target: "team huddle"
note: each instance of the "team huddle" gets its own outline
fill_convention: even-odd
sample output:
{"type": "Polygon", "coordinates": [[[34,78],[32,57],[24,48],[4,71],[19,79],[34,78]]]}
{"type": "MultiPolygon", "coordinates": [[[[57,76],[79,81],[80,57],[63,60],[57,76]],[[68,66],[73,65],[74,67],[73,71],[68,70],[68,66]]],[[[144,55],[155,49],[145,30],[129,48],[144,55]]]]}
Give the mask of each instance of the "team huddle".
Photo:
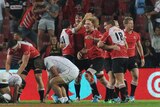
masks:
{"type": "MultiPolygon", "coordinates": [[[[43,103],[48,99],[49,93],[51,89],[55,92],[54,97],[56,96],[55,103],[69,103],[71,99],[69,98],[68,91],[68,85],[71,81],[75,80],[76,98],[79,102],[81,98],[80,93],[80,88],[82,72],[81,71],[85,70],[85,78],[89,83],[92,90],[93,99],[92,102],[98,102],[101,98],[97,85],[94,79],[94,75],[106,89],[105,102],[110,103],[125,103],[129,101],[134,101],[136,88],[138,84],[138,75],[139,77],[138,65],[136,61],[136,48],[141,58],[141,66],[143,67],[145,63],[144,58],[143,50],[140,39],[140,35],[134,31],[133,32],[134,24],[132,17],[125,17],[123,22],[125,29],[120,29],[117,21],[113,20],[105,21],[104,24],[105,33],[103,35],[98,29],[99,24],[97,17],[90,13],[86,13],[84,18],[82,14],[76,14],[74,27],[72,27],[68,20],[63,21],[62,25],[63,29],[60,38],[59,43],[57,37],[52,37],[51,43],[50,48],[51,46],[50,52],[46,54],[46,53],[41,51],[36,48],[30,43],[25,41],[17,40],[12,40],[8,42],[8,51],[6,61],[6,72],[0,74],[0,103],[10,103],[8,102],[18,103],[18,100],[26,84],[25,79],[31,69],[33,69],[38,87],[37,86],[40,98],[40,102],[43,103]],[[19,62],[20,65],[16,74],[11,73],[9,72],[12,58],[17,52],[21,59],[19,62]],[[125,73],[128,69],[132,74],[131,91],[128,93],[126,81],[124,77],[125,73]],[[44,86],[42,79],[42,71],[44,68],[48,74],[48,79],[47,86],[44,86]],[[14,93],[12,96],[10,91],[10,87],[14,87],[14,93]],[[108,80],[104,75],[105,71],[108,75],[108,80]],[[62,50],[62,56],[60,55],[62,50]]],[[[22,35],[20,32],[16,32],[17,35],[22,35]]]]}

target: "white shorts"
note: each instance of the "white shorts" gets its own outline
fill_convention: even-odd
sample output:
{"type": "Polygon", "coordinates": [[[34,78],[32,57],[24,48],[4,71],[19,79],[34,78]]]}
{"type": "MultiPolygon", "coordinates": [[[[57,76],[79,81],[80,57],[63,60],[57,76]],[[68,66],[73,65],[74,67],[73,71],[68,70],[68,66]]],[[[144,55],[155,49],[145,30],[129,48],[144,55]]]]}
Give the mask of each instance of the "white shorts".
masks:
{"type": "Polygon", "coordinates": [[[77,69],[69,69],[64,72],[60,74],[60,76],[64,81],[65,83],[69,83],[73,80],[74,80],[78,77],[79,73],[79,70],[77,69]]]}

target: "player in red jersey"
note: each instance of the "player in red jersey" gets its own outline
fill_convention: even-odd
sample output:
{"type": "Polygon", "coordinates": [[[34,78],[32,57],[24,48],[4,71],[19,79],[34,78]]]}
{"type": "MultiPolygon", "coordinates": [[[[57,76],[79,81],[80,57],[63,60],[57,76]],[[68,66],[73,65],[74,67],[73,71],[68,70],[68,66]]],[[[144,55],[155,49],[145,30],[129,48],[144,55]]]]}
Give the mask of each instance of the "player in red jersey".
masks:
{"type": "MultiPolygon", "coordinates": [[[[38,90],[40,97],[40,101],[43,102],[44,92],[44,85],[42,79],[42,70],[41,70],[43,67],[43,63],[40,57],[40,55],[39,51],[35,48],[34,49],[33,45],[27,42],[21,41],[12,40],[8,42],[8,50],[6,62],[6,71],[9,71],[10,69],[11,60],[14,55],[14,54],[18,53],[21,58],[22,58],[21,60],[22,62],[18,70],[17,74],[19,74],[22,78],[23,79],[22,84],[22,89],[24,89],[26,82],[25,84],[25,79],[31,69],[33,69],[35,74],[36,81],[38,85],[38,90]]],[[[20,97],[20,94],[19,95],[20,97]]]]}
{"type": "MultiPolygon", "coordinates": [[[[111,40],[112,42],[112,46],[113,46],[117,45],[120,49],[117,48],[117,47],[111,51],[112,65],[112,70],[114,74],[116,83],[118,86],[121,94],[122,102],[126,102],[128,101],[126,93],[126,87],[124,81],[124,72],[126,71],[128,58],[127,51],[127,45],[125,39],[124,32],[119,28],[115,26],[115,24],[114,20],[110,20],[112,21],[108,21],[107,23],[110,27],[108,34],[109,35],[103,35],[107,38],[108,36],[108,41],[106,38],[105,41],[99,42],[98,46],[102,48],[103,49],[107,50],[108,49],[108,45],[104,43],[108,43],[107,42],[111,43],[110,42],[109,40],[111,40]]],[[[113,94],[113,91],[112,92],[113,94]]]]}
{"type": "MultiPolygon", "coordinates": [[[[103,35],[99,42],[98,41],[98,46],[100,47],[104,46],[104,42],[106,45],[107,43],[106,48],[108,48],[106,52],[105,50],[104,59],[105,57],[104,67],[107,72],[109,79],[106,92],[105,101],[109,103],[113,103],[113,95],[115,82],[115,78],[113,73],[112,70],[112,63],[111,54],[111,50],[110,48],[114,49],[118,48],[117,49],[119,48],[115,45],[112,45],[112,43],[111,39],[109,35],[109,30],[112,26],[112,25],[106,22],[104,22],[104,28],[106,31],[103,35]],[[101,45],[103,46],[100,46],[101,45]]],[[[119,25],[117,21],[115,20],[114,19],[115,25],[115,26],[119,27],[119,25]]]]}
{"type": "Polygon", "coordinates": [[[138,83],[139,74],[138,65],[136,61],[136,48],[137,50],[138,51],[141,58],[141,67],[143,67],[145,63],[143,50],[140,39],[140,35],[137,32],[133,31],[134,25],[133,18],[131,17],[125,17],[124,21],[123,22],[125,27],[124,32],[125,32],[126,40],[128,44],[128,49],[127,51],[129,59],[128,62],[128,70],[131,71],[132,78],[131,87],[130,97],[130,101],[134,101],[136,99],[134,99],[136,87],[137,87],[138,83]]]}
{"type": "MultiPolygon", "coordinates": [[[[80,101],[80,89],[81,85],[80,85],[82,73],[82,70],[86,70],[89,66],[88,60],[87,56],[83,56],[83,59],[80,60],[76,57],[75,58],[75,64],[80,70],[78,77],[75,81],[75,85],[74,83],[75,87],[76,95],[76,100],[79,101],[80,101]]],[[[74,35],[74,41],[75,45],[74,43],[75,56],[78,56],[77,55],[77,54],[82,48],[83,50],[84,44],[85,28],[86,27],[81,27],[80,30],[77,31],[74,35]]],[[[74,27],[78,26],[78,24],[82,21],[83,17],[83,14],[81,13],[77,13],[75,17],[75,22],[74,27]]]]}
{"type": "Polygon", "coordinates": [[[85,76],[88,81],[89,82],[92,89],[92,91],[93,97],[94,97],[92,102],[98,102],[98,101],[100,97],[95,81],[93,77],[95,74],[97,78],[106,88],[107,86],[107,81],[105,77],[104,78],[103,66],[104,60],[103,55],[104,51],[101,49],[97,47],[97,43],[101,37],[101,33],[97,30],[94,29],[96,29],[98,24],[97,19],[95,16],[92,16],[87,18],[86,19],[84,23],[85,29],[86,29],[84,41],[84,48],[78,52],[78,58],[80,59],[84,56],[82,55],[87,55],[88,59],[89,59],[89,63],[90,67],[87,70],[85,76]]]}

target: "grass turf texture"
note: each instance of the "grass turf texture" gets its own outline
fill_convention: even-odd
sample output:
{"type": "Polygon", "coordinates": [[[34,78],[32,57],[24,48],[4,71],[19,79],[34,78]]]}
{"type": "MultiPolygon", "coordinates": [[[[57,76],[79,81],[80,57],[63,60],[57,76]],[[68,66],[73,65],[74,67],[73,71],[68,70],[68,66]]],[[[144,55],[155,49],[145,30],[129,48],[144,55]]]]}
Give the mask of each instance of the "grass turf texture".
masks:
{"type": "Polygon", "coordinates": [[[52,101],[47,101],[46,103],[42,104],[37,101],[22,101],[18,104],[0,104],[0,107],[160,107],[160,100],[139,100],[132,103],[131,102],[118,104],[111,104],[105,103],[102,101],[101,101],[98,103],[93,103],[88,100],[83,100],[79,102],[75,102],[68,104],[53,104],[52,101]]]}

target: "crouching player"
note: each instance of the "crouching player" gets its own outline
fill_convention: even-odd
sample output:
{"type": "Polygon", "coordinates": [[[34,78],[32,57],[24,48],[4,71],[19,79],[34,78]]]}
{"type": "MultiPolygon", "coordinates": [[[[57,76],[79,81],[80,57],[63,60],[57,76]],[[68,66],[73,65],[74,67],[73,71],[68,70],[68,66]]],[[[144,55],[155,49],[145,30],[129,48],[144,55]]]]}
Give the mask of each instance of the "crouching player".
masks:
{"type": "Polygon", "coordinates": [[[10,73],[6,72],[2,73],[0,75],[0,103],[6,103],[10,102],[17,103],[18,101],[18,93],[22,83],[22,81],[21,77],[17,74],[10,73]],[[10,91],[10,87],[13,87],[14,91],[13,92],[13,97],[11,97],[10,91]]]}
{"type": "Polygon", "coordinates": [[[0,103],[9,103],[11,100],[11,95],[9,85],[8,78],[9,80],[9,74],[5,72],[1,73],[0,74],[0,103]]]}
{"type": "Polygon", "coordinates": [[[49,56],[44,59],[44,63],[47,70],[49,74],[48,78],[49,80],[46,92],[46,95],[44,96],[48,96],[48,94],[51,88],[52,88],[52,89],[58,97],[58,101],[55,103],[66,103],[68,102],[68,98],[66,94],[66,89],[65,91],[64,85],[68,84],[69,83],[73,80],[77,78],[79,73],[79,69],[70,61],[67,59],[63,57],[57,56],[49,56]]]}

